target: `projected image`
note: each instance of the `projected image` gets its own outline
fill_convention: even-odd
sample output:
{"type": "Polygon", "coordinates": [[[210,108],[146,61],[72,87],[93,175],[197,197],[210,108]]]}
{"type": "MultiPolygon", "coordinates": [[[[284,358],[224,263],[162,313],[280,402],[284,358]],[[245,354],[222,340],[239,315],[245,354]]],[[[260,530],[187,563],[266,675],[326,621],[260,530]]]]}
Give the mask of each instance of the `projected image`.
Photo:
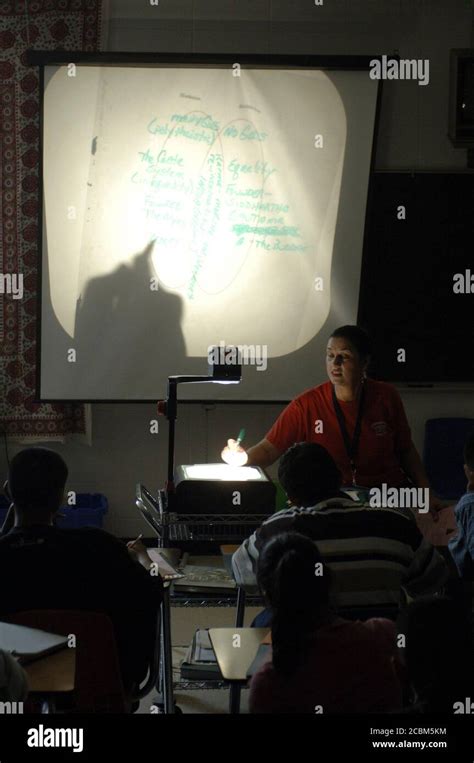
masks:
{"type": "Polygon", "coordinates": [[[311,342],[325,324],[331,305],[331,269],[347,134],[346,110],[338,90],[327,74],[318,70],[243,69],[237,77],[231,68],[82,67],[70,78],[66,67],[47,67],[45,91],[44,158],[44,244],[42,353],[41,378],[42,396],[63,399],[142,399],[160,396],[169,374],[204,370],[209,346],[220,344],[265,346],[269,359],[289,356],[311,342]],[[64,361],[69,349],[74,349],[73,363],[64,361]]]}

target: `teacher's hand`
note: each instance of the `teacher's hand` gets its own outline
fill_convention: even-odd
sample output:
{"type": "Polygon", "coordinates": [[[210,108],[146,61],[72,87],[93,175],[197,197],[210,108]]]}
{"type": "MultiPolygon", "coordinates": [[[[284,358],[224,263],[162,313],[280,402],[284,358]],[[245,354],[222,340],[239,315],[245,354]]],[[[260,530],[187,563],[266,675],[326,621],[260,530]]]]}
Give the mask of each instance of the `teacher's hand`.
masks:
{"type": "Polygon", "coordinates": [[[247,463],[248,459],[248,456],[245,450],[233,439],[229,439],[227,442],[227,446],[221,451],[221,459],[231,466],[241,466],[247,463]]]}

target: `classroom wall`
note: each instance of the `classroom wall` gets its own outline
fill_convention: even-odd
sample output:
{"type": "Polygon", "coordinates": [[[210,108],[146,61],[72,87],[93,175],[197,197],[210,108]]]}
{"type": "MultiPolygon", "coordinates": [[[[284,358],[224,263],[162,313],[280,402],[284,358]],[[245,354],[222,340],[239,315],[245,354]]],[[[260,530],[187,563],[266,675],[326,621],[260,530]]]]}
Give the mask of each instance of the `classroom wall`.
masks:
{"type": "MultiPolygon", "coordinates": [[[[159,0],[158,6],[151,6],[148,0],[110,0],[109,50],[121,51],[237,52],[259,53],[390,54],[397,51],[402,58],[430,58],[430,84],[424,88],[412,82],[388,82],[383,97],[376,165],[377,169],[458,170],[466,166],[466,151],[452,148],[447,137],[448,69],[450,47],[469,47],[474,39],[471,0],[326,0],[318,7],[309,0],[197,0],[159,0]]],[[[80,492],[104,492],[111,505],[105,528],[120,536],[131,537],[147,529],[133,503],[135,482],[141,481],[152,489],[163,485],[166,473],[167,421],[162,419],[158,436],[149,433],[149,421],[156,416],[153,405],[101,405],[92,405],[92,447],[73,442],[51,446],[61,452],[70,466],[70,488],[80,492]]],[[[183,404],[178,410],[176,463],[190,463],[218,460],[222,445],[244,425],[249,445],[262,438],[283,406],[273,405],[206,406],[183,404]]],[[[417,445],[421,449],[425,419],[436,416],[474,416],[474,394],[465,391],[413,390],[401,393],[417,445]]],[[[156,389],[157,398],[165,396],[165,390],[156,389]]],[[[10,456],[20,448],[9,444],[10,456]]],[[[5,452],[0,461],[6,470],[5,452]]]]}
{"type": "MultiPolygon", "coordinates": [[[[62,454],[70,468],[69,488],[79,492],[101,492],[108,496],[110,508],[104,527],[122,537],[132,537],[142,532],[151,536],[134,503],[135,484],[140,481],[153,491],[164,486],[167,464],[167,420],[160,418],[158,435],[149,434],[149,421],[155,417],[155,408],[152,404],[93,405],[93,445],[89,447],[75,442],[47,445],[62,454]]],[[[176,463],[200,463],[219,461],[220,450],[229,436],[235,436],[243,425],[247,430],[247,444],[253,444],[265,434],[282,408],[277,405],[203,405],[186,403],[179,406],[176,433],[176,463]]],[[[422,449],[425,419],[440,416],[474,416],[474,395],[470,392],[445,392],[410,390],[401,393],[417,448],[422,449]]],[[[10,458],[21,447],[9,445],[10,458]]],[[[276,465],[269,469],[270,475],[276,475],[276,465]]]]}

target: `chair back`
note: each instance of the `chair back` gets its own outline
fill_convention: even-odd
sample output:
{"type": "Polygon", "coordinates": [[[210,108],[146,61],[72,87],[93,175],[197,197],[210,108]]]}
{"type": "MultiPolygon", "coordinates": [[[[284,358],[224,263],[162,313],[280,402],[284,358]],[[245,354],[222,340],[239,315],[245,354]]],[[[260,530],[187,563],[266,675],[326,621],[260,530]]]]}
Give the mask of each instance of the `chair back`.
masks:
{"type": "Polygon", "coordinates": [[[113,626],[109,617],[102,613],[66,610],[30,610],[9,615],[3,619],[15,624],[41,629],[60,635],[75,637],[76,657],[75,686],[72,713],[123,713],[128,711],[121,675],[113,626]]]}
{"type": "Polygon", "coordinates": [[[469,434],[474,432],[474,418],[434,418],[426,421],[423,454],[423,460],[429,481],[435,493],[443,500],[459,499],[466,491],[466,479],[463,468],[463,450],[465,442],[469,434]]]}

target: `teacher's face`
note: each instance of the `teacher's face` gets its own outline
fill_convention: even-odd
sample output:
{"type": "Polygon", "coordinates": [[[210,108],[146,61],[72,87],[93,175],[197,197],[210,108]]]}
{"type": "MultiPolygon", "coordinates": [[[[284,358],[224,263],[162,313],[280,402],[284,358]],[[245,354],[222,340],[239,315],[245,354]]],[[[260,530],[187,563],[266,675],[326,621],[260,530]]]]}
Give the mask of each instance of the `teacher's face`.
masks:
{"type": "Polygon", "coordinates": [[[335,385],[340,385],[354,390],[360,382],[364,375],[366,363],[362,363],[358,353],[348,340],[343,337],[333,337],[329,339],[326,355],[326,368],[329,379],[335,385]]]}

